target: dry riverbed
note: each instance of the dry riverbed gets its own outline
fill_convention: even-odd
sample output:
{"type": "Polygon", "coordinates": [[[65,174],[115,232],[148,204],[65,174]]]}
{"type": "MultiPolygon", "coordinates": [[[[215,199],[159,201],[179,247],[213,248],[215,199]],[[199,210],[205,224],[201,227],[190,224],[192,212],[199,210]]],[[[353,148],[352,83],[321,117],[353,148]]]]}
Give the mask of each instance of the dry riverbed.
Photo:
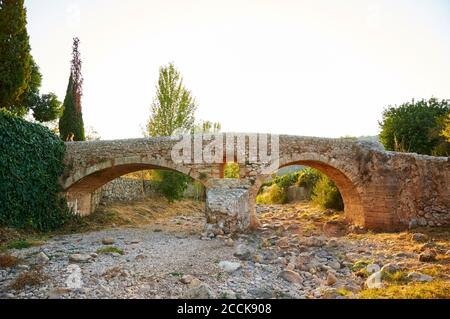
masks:
{"type": "Polygon", "coordinates": [[[85,220],[85,224],[72,234],[56,234],[37,240],[9,241],[0,253],[0,297],[5,298],[242,298],[390,298],[399,297],[450,298],[450,228],[418,229],[400,233],[368,233],[344,223],[342,213],[321,210],[306,203],[257,207],[262,227],[253,233],[229,238],[202,233],[204,222],[201,203],[186,201],[168,204],[159,199],[128,204],[112,204],[105,206],[85,220]]]}

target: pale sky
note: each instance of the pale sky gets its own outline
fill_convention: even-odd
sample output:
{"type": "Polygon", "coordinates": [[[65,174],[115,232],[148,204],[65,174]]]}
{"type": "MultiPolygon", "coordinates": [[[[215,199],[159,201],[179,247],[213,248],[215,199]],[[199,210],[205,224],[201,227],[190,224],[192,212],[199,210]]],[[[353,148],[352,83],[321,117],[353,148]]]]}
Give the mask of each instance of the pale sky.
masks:
{"type": "Polygon", "coordinates": [[[43,74],[42,94],[52,90],[63,101],[69,77],[72,37],[79,36],[84,79],[84,93],[82,103],[85,126],[93,126],[104,139],[142,137],[141,129],[149,115],[160,66],[172,61],[183,75],[186,87],[191,90],[199,104],[196,115],[199,120],[221,121],[223,132],[263,132],[328,137],[372,135],[379,134],[378,121],[385,106],[433,96],[450,100],[450,1],[388,0],[384,1],[344,0],[339,1],[235,0],[218,1],[162,0],[26,0],[30,41],[33,55],[43,74]]]}

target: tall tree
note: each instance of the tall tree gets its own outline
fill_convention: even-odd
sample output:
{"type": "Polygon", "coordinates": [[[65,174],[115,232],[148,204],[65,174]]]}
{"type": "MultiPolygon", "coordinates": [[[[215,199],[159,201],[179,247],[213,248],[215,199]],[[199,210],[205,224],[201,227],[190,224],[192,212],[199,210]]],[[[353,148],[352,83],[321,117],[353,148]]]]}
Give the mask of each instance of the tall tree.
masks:
{"type": "MultiPolygon", "coordinates": [[[[171,62],[169,65],[161,67],[159,71],[159,78],[157,88],[157,94],[151,106],[151,115],[147,125],[147,131],[150,136],[170,136],[176,133],[183,132],[189,132],[193,128],[194,120],[194,115],[196,108],[196,103],[190,92],[184,87],[182,78],[179,72],[171,62]]],[[[170,202],[181,198],[188,184],[192,180],[189,176],[176,172],[161,170],[155,172],[155,177],[159,180],[158,189],[170,202]]]]}
{"type": "Polygon", "coordinates": [[[434,97],[428,100],[424,100],[408,102],[396,107],[390,107],[383,111],[383,120],[379,123],[381,130],[380,135],[380,140],[386,149],[395,151],[406,152],[413,152],[421,154],[436,155],[443,155],[448,156],[450,152],[450,145],[441,134],[444,124],[444,118],[450,113],[450,103],[444,100],[440,101],[434,97]]]}
{"type": "Polygon", "coordinates": [[[196,103],[189,90],[184,87],[182,78],[179,72],[171,62],[169,65],[161,67],[159,71],[159,77],[156,97],[151,106],[151,115],[147,125],[147,130],[150,136],[170,136],[179,131],[187,132],[191,129],[194,123],[194,115],[196,108],[196,103]]]}
{"type": "Polygon", "coordinates": [[[23,116],[31,110],[36,121],[44,122],[54,120],[60,115],[61,108],[61,104],[57,99],[56,95],[52,93],[46,94],[41,96],[39,92],[42,77],[40,73],[39,68],[33,59],[30,53],[29,38],[26,28],[26,11],[23,0],[0,0],[0,106],[19,116],[23,116]]]}
{"type": "Polygon", "coordinates": [[[85,141],[84,121],[83,123],[81,102],[83,78],[81,74],[81,64],[82,64],[78,47],[79,45],[79,38],[73,38],[73,46],[70,77],[63,105],[63,113],[60,119],[59,124],[60,136],[62,140],[85,141]]]}

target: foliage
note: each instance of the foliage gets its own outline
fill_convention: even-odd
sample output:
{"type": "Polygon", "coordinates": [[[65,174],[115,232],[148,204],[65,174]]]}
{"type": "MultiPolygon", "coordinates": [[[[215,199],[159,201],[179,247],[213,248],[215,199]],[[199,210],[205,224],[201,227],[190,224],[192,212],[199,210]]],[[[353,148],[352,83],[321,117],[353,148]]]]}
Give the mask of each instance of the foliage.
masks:
{"type": "Polygon", "coordinates": [[[178,131],[190,131],[194,123],[194,115],[196,108],[196,103],[190,92],[184,87],[183,80],[179,72],[171,62],[169,65],[161,67],[159,71],[159,78],[157,88],[157,94],[151,106],[151,115],[147,125],[147,130],[150,136],[170,136],[174,134],[178,131]]]}
{"type": "Polygon", "coordinates": [[[73,41],[72,53],[71,70],[69,81],[64,102],[63,114],[59,122],[59,126],[60,136],[62,140],[85,141],[85,136],[84,125],[82,113],[81,100],[83,78],[81,74],[81,63],[80,54],[78,48],[79,42],[79,38],[74,38],[73,41]]]}
{"type": "Polygon", "coordinates": [[[173,202],[173,201],[181,199],[185,190],[187,189],[188,183],[192,181],[191,177],[182,173],[177,172],[173,171],[163,170],[158,170],[154,172],[158,177],[159,182],[157,186],[157,191],[166,197],[169,202],[173,202]]]}
{"type": "Polygon", "coordinates": [[[267,189],[256,197],[256,202],[259,204],[282,204],[286,202],[286,195],[284,190],[277,184],[273,184],[273,185],[267,187],[267,189]]]}
{"type": "Polygon", "coordinates": [[[26,287],[33,286],[38,286],[42,284],[48,277],[44,273],[41,268],[36,268],[38,269],[27,271],[21,272],[16,278],[10,285],[9,288],[18,291],[25,289],[26,287]]]}
{"type": "Polygon", "coordinates": [[[221,126],[220,122],[216,122],[204,121],[203,122],[196,124],[194,124],[191,130],[192,135],[193,134],[202,133],[209,133],[214,134],[220,132],[221,128],[221,126]]]}
{"type": "MultiPolygon", "coordinates": [[[[194,114],[196,107],[195,99],[192,97],[191,92],[186,89],[183,84],[183,80],[179,72],[171,62],[168,66],[161,67],[159,71],[159,78],[157,88],[157,94],[151,106],[151,115],[147,125],[147,133],[151,136],[170,136],[178,132],[189,131],[192,129],[194,122],[194,114]]],[[[157,190],[167,198],[171,202],[182,198],[183,193],[186,189],[188,184],[192,179],[188,176],[177,172],[161,170],[156,173],[159,177],[159,182],[157,190]]]]}
{"type": "Polygon", "coordinates": [[[239,169],[239,164],[234,162],[228,162],[224,164],[224,178],[239,178],[239,173],[240,167],[239,169]]]}
{"type": "Polygon", "coordinates": [[[0,225],[18,228],[29,228],[44,231],[55,229],[62,225],[70,216],[65,199],[59,195],[61,188],[58,183],[58,179],[63,171],[63,158],[65,150],[64,143],[46,128],[38,124],[30,123],[20,118],[16,117],[4,110],[0,110],[0,225]]]}
{"type": "Polygon", "coordinates": [[[341,195],[339,191],[334,182],[324,175],[322,175],[320,179],[316,182],[312,190],[312,201],[323,208],[331,208],[341,210],[344,208],[343,200],[341,195]]]}
{"type": "Polygon", "coordinates": [[[437,299],[450,299],[450,282],[443,280],[434,280],[430,282],[402,284],[389,284],[387,287],[379,289],[368,289],[361,291],[358,297],[362,299],[437,299]]]}
{"type": "Polygon", "coordinates": [[[29,39],[26,28],[26,13],[23,0],[16,1],[0,1],[0,106],[19,116],[23,116],[31,110],[36,121],[44,122],[53,120],[60,116],[61,108],[61,104],[57,99],[56,95],[52,93],[40,95],[39,90],[41,85],[42,77],[38,67],[30,53],[29,39]]]}
{"type": "Polygon", "coordinates": [[[12,255],[8,254],[1,254],[0,257],[0,269],[7,268],[11,268],[17,266],[21,261],[20,259],[12,255]]]}
{"type": "Polygon", "coordinates": [[[111,246],[107,246],[105,247],[104,247],[97,249],[96,253],[101,254],[109,254],[116,253],[122,255],[124,255],[124,251],[121,249],[117,247],[111,246]]]}
{"type": "Polygon", "coordinates": [[[420,154],[437,155],[443,155],[448,156],[450,153],[450,143],[440,134],[444,128],[444,120],[448,115],[450,111],[450,103],[444,100],[440,101],[434,98],[428,100],[424,100],[408,102],[396,107],[391,106],[384,110],[382,120],[379,124],[381,129],[380,140],[384,147],[388,150],[403,152],[415,152],[420,154]]]}
{"type": "Polygon", "coordinates": [[[446,118],[443,119],[443,126],[444,126],[442,130],[441,135],[442,136],[445,138],[446,138],[447,142],[450,142],[450,113],[449,113],[446,118]]]}
{"type": "Polygon", "coordinates": [[[301,187],[304,187],[309,189],[313,189],[318,180],[324,175],[319,171],[315,169],[308,167],[301,170],[298,174],[297,181],[297,185],[301,187]]]}
{"type": "Polygon", "coordinates": [[[84,124],[83,121],[82,113],[78,113],[76,110],[75,101],[73,93],[74,89],[73,84],[72,74],[69,79],[69,83],[67,88],[66,95],[64,101],[64,108],[63,113],[59,121],[59,127],[60,135],[61,139],[65,141],[68,140],[81,141],[85,140],[84,124]]]}

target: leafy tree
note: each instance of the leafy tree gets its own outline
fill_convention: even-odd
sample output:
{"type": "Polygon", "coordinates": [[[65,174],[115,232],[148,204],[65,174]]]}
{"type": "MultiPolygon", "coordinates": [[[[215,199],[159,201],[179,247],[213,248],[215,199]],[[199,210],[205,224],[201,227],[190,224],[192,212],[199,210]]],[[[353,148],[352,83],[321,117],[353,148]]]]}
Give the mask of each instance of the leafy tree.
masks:
{"type": "Polygon", "coordinates": [[[170,136],[179,131],[190,131],[194,123],[194,115],[196,108],[196,103],[189,90],[184,87],[182,78],[179,71],[174,66],[172,62],[167,66],[161,67],[159,71],[159,77],[156,97],[151,106],[151,116],[147,124],[147,130],[150,136],[170,136]]]}
{"type": "Polygon", "coordinates": [[[191,131],[192,134],[203,133],[209,133],[214,134],[220,132],[221,128],[221,126],[220,122],[203,121],[203,122],[194,125],[191,131]]]}
{"type": "MultiPolygon", "coordinates": [[[[191,131],[194,123],[194,115],[196,108],[196,103],[190,92],[184,87],[182,78],[179,72],[171,62],[168,66],[161,67],[159,71],[159,77],[156,96],[151,106],[151,116],[147,124],[147,131],[150,136],[170,136],[178,132],[187,132],[191,131]]],[[[170,202],[181,198],[188,185],[191,181],[190,177],[181,173],[171,171],[159,170],[154,173],[160,181],[158,185],[158,191],[166,197],[170,202]]]]}
{"type": "Polygon", "coordinates": [[[73,58],[71,62],[71,72],[64,102],[64,110],[59,122],[59,126],[60,136],[62,140],[85,141],[85,135],[81,104],[82,86],[83,79],[81,75],[81,62],[80,55],[78,50],[79,40],[78,38],[73,38],[73,58]]]}
{"type": "Polygon", "coordinates": [[[324,208],[331,208],[340,210],[344,209],[344,205],[342,197],[337,187],[334,182],[327,177],[327,176],[322,174],[321,178],[316,182],[312,190],[312,201],[316,204],[324,208]]]}
{"type": "Polygon", "coordinates": [[[441,133],[441,137],[442,136],[447,139],[447,142],[450,142],[450,112],[445,119],[444,117],[444,127],[441,133]]]}
{"type": "Polygon", "coordinates": [[[26,28],[26,11],[23,0],[2,0],[0,4],[0,107],[7,109],[12,113],[19,116],[23,116],[31,110],[35,119],[41,122],[50,121],[59,117],[61,109],[61,104],[57,99],[56,95],[51,93],[40,96],[39,90],[42,77],[40,73],[39,68],[30,54],[29,38],[26,28]]]}
{"type": "Polygon", "coordinates": [[[440,101],[435,98],[425,100],[408,102],[396,107],[391,106],[384,110],[382,120],[379,124],[381,129],[380,140],[386,149],[401,152],[415,152],[420,154],[437,155],[448,155],[450,152],[450,145],[441,134],[444,123],[443,119],[449,114],[450,103],[444,100],[440,101]]]}

